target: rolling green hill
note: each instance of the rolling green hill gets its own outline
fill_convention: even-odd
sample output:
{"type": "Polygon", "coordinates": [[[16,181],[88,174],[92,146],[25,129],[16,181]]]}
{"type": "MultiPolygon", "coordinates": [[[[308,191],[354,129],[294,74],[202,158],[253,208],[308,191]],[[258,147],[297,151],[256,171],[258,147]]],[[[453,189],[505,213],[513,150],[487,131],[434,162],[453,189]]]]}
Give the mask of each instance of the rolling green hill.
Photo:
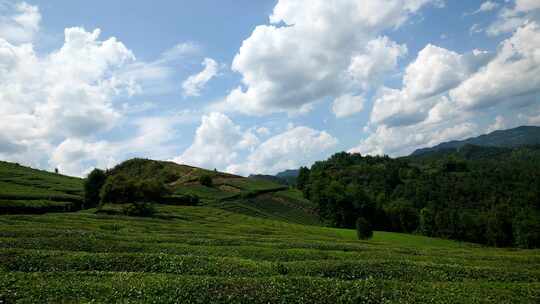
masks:
{"type": "Polygon", "coordinates": [[[240,176],[183,165],[172,162],[143,159],[131,159],[120,164],[108,172],[109,177],[119,174],[126,175],[139,180],[150,178],[156,178],[167,186],[171,193],[169,200],[187,195],[195,196],[199,198],[204,206],[210,206],[239,213],[260,217],[287,221],[302,224],[319,224],[318,217],[314,210],[316,206],[304,199],[299,191],[270,181],[245,178],[240,176]],[[204,186],[199,180],[202,176],[209,176],[212,180],[212,186],[204,186]]]}
{"type": "MultiPolygon", "coordinates": [[[[254,216],[303,224],[319,224],[318,217],[314,211],[315,206],[303,198],[300,192],[294,189],[290,189],[286,186],[262,180],[254,180],[235,175],[178,164],[171,162],[140,159],[133,159],[120,164],[108,172],[109,175],[124,174],[139,179],[156,178],[165,183],[172,193],[172,197],[186,195],[194,195],[201,199],[202,205],[211,206],[222,209],[254,216]],[[213,185],[209,187],[200,184],[199,178],[204,175],[209,175],[213,181],[213,185]]],[[[30,168],[7,162],[0,162],[0,214],[19,214],[76,211],[80,209],[83,198],[83,179],[70,177],[30,168]]]]}
{"type": "Polygon", "coordinates": [[[154,218],[141,218],[95,214],[95,210],[41,215],[0,215],[0,301],[7,303],[72,303],[80,302],[119,303],[453,303],[537,303],[540,299],[540,250],[497,249],[419,236],[379,232],[369,241],[357,241],[354,230],[336,229],[291,224],[248,216],[213,208],[160,205],[154,218]]]}
{"type": "Polygon", "coordinates": [[[41,213],[53,211],[63,211],[78,210],[81,205],[83,197],[82,179],[57,174],[45,171],[30,168],[11,163],[0,161],[0,214],[13,213],[41,213]]]}

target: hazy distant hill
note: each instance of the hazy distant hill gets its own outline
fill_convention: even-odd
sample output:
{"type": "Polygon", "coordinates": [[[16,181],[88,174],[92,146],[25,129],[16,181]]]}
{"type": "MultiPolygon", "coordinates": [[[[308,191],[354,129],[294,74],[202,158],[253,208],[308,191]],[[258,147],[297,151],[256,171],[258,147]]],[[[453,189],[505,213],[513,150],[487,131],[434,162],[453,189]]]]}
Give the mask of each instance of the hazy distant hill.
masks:
{"type": "Polygon", "coordinates": [[[282,179],[286,181],[290,185],[295,185],[296,183],[296,179],[299,173],[299,169],[293,169],[289,170],[286,170],[282,172],[277,173],[276,176],[277,177],[282,179]]]}
{"type": "Polygon", "coordinates": [[[255,180],[263,180],[272,182],[284,185],[289,185],[294,186],[296,183],[296,179],[298,175],[299,171],[299,169],[289,169],[291,170],[286,170],[278,173],[275,175],[253,174],[248,177],[249,178],[255,180]]]}
{"type": "Polygon", "coordinates": [[[540,127],[530,126],[522,126],[512,129],[495,131],[488,134],[459,141],[449,141],[430,148],[419,149],[413,152],[410,156],[418,156],[430,153],[461,148],[466,145],[472,145],[486,147],[511,148],[529,145],[540,145],[540,127]]]}
{"type": "Polygon", "coordinates": [[[288,185],[288,183],[286,180],[279,177],[273,175],[257,174],[251,174],[253,175],[249,175],[248,178],[254,180],[260,180],[273,182],[275,183],[284,185],[288,185]]]}

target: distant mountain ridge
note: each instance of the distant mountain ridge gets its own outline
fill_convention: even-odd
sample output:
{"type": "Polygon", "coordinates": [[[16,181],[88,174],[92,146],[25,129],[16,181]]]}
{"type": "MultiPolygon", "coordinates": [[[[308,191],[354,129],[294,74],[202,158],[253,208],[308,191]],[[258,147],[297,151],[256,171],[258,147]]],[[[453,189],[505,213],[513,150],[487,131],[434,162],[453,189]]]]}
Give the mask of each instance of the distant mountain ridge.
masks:
{"type": "Polygon", "coordinates": [[[278,173],[275,175],[253,174],[251,176],[250,174],[248,178],[256,180],[265,180],[284,185],[288,185],[293,186],[296,184],[296,180],[299,173],[299,169],[290,169],[278,173]]]}
{"type": "Polygon", "coordinates": [[[293,177],[297,177],[299,173],[299,169],[289,169],[291,170],[287,170],[277,173],[276,176],[282,178],[293,177]]]}
{"type": "Polygon", "coordinates": [[[522,146],[535,145],[540,145],[540,127],[532,126],[521,126],[516,128],[505,130],[499,130],[483,135],[466,139],[465,140],[444,142],[433,147],[418,149],[411,154],[411,156],[420,156],[426,154],[448,150],[453,150],[461,148],[467,145],[472,145],[484,147],[510,148],[514,148],[522,146]]]}

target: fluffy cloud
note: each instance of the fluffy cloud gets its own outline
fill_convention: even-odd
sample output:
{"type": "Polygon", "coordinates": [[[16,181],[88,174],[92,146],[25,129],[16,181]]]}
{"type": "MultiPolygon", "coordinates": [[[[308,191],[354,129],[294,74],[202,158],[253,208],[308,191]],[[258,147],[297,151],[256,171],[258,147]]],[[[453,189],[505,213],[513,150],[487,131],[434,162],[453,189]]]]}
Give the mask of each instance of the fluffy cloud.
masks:
{"type": "Polygon", "coordinates": [[[493,106],[501,102],[510,103],[519,106],[538,102],[538,92],[540,92],[540,43],[540,26],[533,22],[518,29],[512,37],[503,42],[497,55],[490,63],[450,92],[452,99],[461,106],[467,108],[483,108],[493,106]]]}
{"type": "Polygon", "coordinates": [[[182,85],[183,91],[185,96],[200,96],[200,92],[206,85],[209,81],[217,75],[219,69],[218,64],[216,61],[210,58],[205,58],[202,64],[205,68],[200,72],[191,76],[184,81],[182,85]]]}
{"type": "Polygon", "coordinates": [[[495,2],[491,1],[486,1],[482,3],[480,7],[474,14],[484,12],[492,11],[499,7],[499,4],[495,2]]]}
{"type": "Polygon", "coordinates": [[[32,6],[25,2],[20,2],[16,4],[9,4],[3,8],[0,2],[0,37],[13,43],[19,43],[32,41],[35,34],[39,31],[39,27],[41,19],[41,15],[37,6],[32,6]],[[3,15],[3,11],[7,11],[7,15],[3,15]]]}
{"type": "Polygon", "coordinates": [[[540,2],[535,0],[516,0],[516,10],[519,11],[526,12],[535,10],[540,9],[540,2]]]}
{"type": "Polygon", "coordinates": [[[469,54],[461,54],[428,45],[408,67],[403,78],[403,88],[399,90],[385,88],[376,96],[370,122],[367,128],[368,135],[353,151],[371,154],[384,154],[401,155],[409,153],[420,147],[431,146],[443,141],[463,138],[523,123],[535,123],[534,114],[519,118],[519,113],[524,109],[537,114],[540,88],[540,59],[538,51],[540,47],[540,26],[534,22],[530,22],[516,30],[511,37],[503,41],[495,54],[475,51],[469,54]]]}
{"type": "Polygon", "coordinates": [[[228,117],[222,113],[214,112],[202,117],[201,124],[196,131],[195,137],[191,146],[184,151],[183,154],[173,159],[173,161],[206,168],[216,168],[223,169],[228,165],[238,160],[239,151],[251,148],[258,143],[258,137],[249,131],[244,131],[238,126],[228,117]]]}
{"type": "Polygon", "coordinates": [[[380,37],[368,42],[366,48],[365,53],[353,56],[347,71],[352,80],[366,90],[372,86],[378,85],[379,83],[386,74],[395,70],[397,66],[399,58],[407,54],[407,47],[404,45],[400,45],[392,41],[387,37],[380,37]]]}
{"type": "Polygon", "coordinates": [[[350,116],[363,110],[365,99],[363,96],[355,96],[347,94],[341,96],[334,100],[332,110],[336,117],[340,118],[350,116]]]}
{"type": "Polygon", "coordinates": [[[382,31],[397,28],[407,21],[410,16],[428,4],[441,4],[441,1],[419,0],[390,0],[386,1],[372,0],[361,1],[291,0],[279,0],[270,18],[270,25],[258,25],[249,38],[244,41],[232,64],[232,70],[241,73],[243,85],[233,90],[226,98],[220,108],[226,110],[234,110],[251,114],[264,114],[283,111],[290,112],[304,111],[313,103],[327,97],[335,97],[351,91],[351,71],[361,84],[379,77],[381,73],[395,66],[395,60],[404,52],[404,48],[385,38],[376,38],[382,31]],[[364,67],[355,62],[383,62],[380,66],[364,67]]]}
{"type": "Polygon", "coordinates": [[[540,3],[535,0],[516,0],[514,7],[503,7],[499,12],[497,19],[487,28],[486,33],[490,36],[496,36],[498,35],[512,32],[518,28],[531,21],[535,21],[540,22],[540,3]]]}
{"type": "MultiPolygon", "coordinates": [[[[188,56],[198,53],[200,49],[195,43],[181,43],[162,53],[156,60],[148,62],[137,61],[132,51],[114,37],[102,39],[100,29],[89,31],[79,27],[64,29],[64,43],[58,48],[45,53],[37,52],[35,44],[38,40],[39,25],[41,18],[38,7],[24,3],[10,4],[0,1],[0,118],[0,158],[42,168],[58,167],[63,173],[81,176],[93,166],[108,167],[129,157],[140,156],[159,158],[168,158],[179,149],[174,140],[178,136],[177,125],[191,123],[200,118],[200,113],[187,110],[147,117],[147,111],[157,106],[153,101],[134,99],[134,95],[160,94],[178,90],[178,83],[171,84],[172,67],[188,56]]],[[[211,71],[216,62],[207,59],[207,68],[211,71]]]]}
{"type": "Polygon", "coordinates": [[[61,142],[58,146],[51,148],[51,153],[48,163],[51,167],[59,168],[62,173],[75,176],[83,176],[95,167],[104,168],[111,168],[119,162],[131,157],[146,157],[158,159],[164,159],[174,154],[178,147],[174,140],[177,135],[177,127],[185,122],[184,118],[180,115],[170,115],[166,116],[150,116],[133,119],[127,124],[127,128],[135,130],[132,135],[124,139],[118,139],[113,141],[105,140],[98,140],[91,138],[67,138],[61,142]]]}
{"type": "MultiPolygon", "coordinates": [[[[99,30],[89,33],[80,28],[70,28],[65,31],[65,43],[61,49],[43,58],[38,57],[34,52],[32,46],[27,44],[16,46],[0,38],[0,69],[2,73],[0,80],[0,101],[2,105],[0,112],[5,122],[20,118],[27,122],[18,129],[13,131],[23,137],[29,137],[33,135],[62,136],[86,136],[97,131],[108,129],[117,118],[118,114],[112,105],[112,98],[120,92],[124,84],[114,79],[114,69],[134,58],[131,52],[121,43],[112,38],[105,41],[98,41],[99,30]]],[[[1,129],[13,128],[12,125],[1,129]]]]}
{"type": "MultiPolygon", "coordinates": [[[[84,138],[112,128],[121,116],[113,102],[116,97],[126,94],[132,84],[121,79],[118,75],[120,70],[135,59],[132,52],[114,38],[99,40],[100,30],[88,32],[81,28],[70,28],[65,30],[65,41],[61,48],[43,56],[37,55],[31,43],[16,44],[0,37],[0,118],[0,137],[9,141],[0,143],[4,147],[15,147],[27,151],[24,162],[34,164],[53,152],[55,145],[60,142],[75,143],[77,139],[84,138]]],[[[3,155],[7,159],[19,159],[16,155],[3,155]]],[[[21,24],[31,24],[31,20],[20,19],[21,24]]]]}
{"type": "Polygon", "coordinates": [[[67,138],[53,150],[49,163],[54,167],[58,168],[61,173],[63,174],[79,176],[88,173],[93,167],[110,168],[117,162],[111,155],[111,147],[109,143],[105,141],[88,142],[84,140],[76,138],[67,138]]]}
{"type": "Polygon", "coordinates": [[[255,173],[261,173],[274,174],[282,170],[297,168],[304,165],[308,165],[313,162],[327,156],[326,153],[337,144],[337,140],[325,131],[319,131],[306,127],[296,127],[274,136],[259,145],[248,157],[246,162],[239,164],[230,165],[227,169],[228,171],[245,175],[255,173]]]}
{"type": "Polygon", "coordinates": [[[237,125],[226,115],[218,112],[213,112],[202,117],[201,123],[197,130],[192,144],[179,156],[171,160],[176,162],[211,169],[215,168],[237,174],[248,175],[254,173],[275,173],[282,170],[293,168],[308,164],[325,156],[328,151],[336,145],[337,140],[326,132],[315,130],[304,126],[293,127],[282,133],[273,136],[262,142],[256,134],[267,136],[270,130],[264,128],[257,128],[243,129],[237,125]]]}
{"type": "Polygon", "coordinates": [[[8,154],[19,153],[25,150],[25,149],[24,145],[22,145],[14,141],[6,136],[7,135],[0,134],[0,155],[3,154],[8,154]]]}
{"type": "Polygon", "coordinates": [[[376,95],[370,121],[376,124],[384,124],[390,126],[397,126],[414,124],[424,120],[437,100],[436,96],[457,86],[480,67],[490,56],[486,53],[477,51],[464,55],[429,44],[424,49],[420,51],[415,61],[406,68],[403,80],[403,88],[399,90],[383,87],[376,95]]]}
{"type": "Polygon", "coordinates": [[[467,122],[460,122],[452,121],[451,123],[441,124],[422,123],[405,127],[395,128],[388,127],[384,125],[378,126],[376,130],[372,133],[357,146],[348,151],[372,155],[381,155],[385,154],[394,155],[405,155],[409,154],[419,147],[432,146],[445,141],[464,138],[477,135],[480,131],[475,123],[467,122]]]}
{"type": "Polygon", "coordinates": [[[201,48],[199,45],[193,42],[184,42],[177,44],[171,48],[163,52],[161,56],[160,61],[173,61],[184,58],[184,57],[196,54],[200,52],[201,48]]]}

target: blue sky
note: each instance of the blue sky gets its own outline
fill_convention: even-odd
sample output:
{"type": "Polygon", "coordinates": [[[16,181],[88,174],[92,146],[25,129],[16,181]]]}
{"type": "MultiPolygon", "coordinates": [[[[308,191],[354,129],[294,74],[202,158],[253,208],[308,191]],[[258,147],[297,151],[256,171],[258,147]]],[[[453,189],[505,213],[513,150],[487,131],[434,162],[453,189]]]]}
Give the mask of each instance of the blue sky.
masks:
{"type": "Polygon", "coordinates": [[[94,167],[111,167],[127,158],[144,157],[173,161],[246,175],[252,173],[273,173],[311,163],[339,151],[398,156],[444,141],[478,135],[497,129],[540,124],[540,0],[453,1],[449,0],[380,0],[178,1],[26,1],[0,1],[0,158],[46,169],[58,168],[66,174],[83,175],[94,167]]]}

